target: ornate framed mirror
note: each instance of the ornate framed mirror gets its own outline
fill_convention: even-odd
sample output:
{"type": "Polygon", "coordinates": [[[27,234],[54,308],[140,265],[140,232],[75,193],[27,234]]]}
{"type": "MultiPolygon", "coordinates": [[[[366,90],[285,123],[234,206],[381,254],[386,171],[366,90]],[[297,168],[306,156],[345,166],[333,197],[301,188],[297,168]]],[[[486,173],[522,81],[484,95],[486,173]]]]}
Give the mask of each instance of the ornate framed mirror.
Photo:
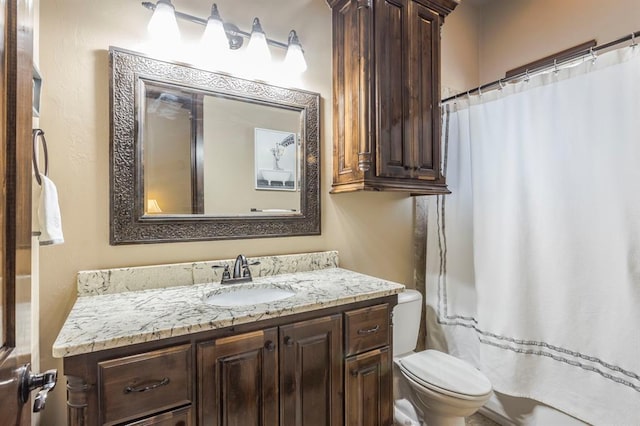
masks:
{"type": "Polygon", "coordinates": [[[313,235],[320,234],[319,94],[301,90],[284,88],[199,69],[188,65],[160,60],[112,46],[109,51],[111,76],[110,177],[111,216],[110,244],[126,244],[313,235]]]}

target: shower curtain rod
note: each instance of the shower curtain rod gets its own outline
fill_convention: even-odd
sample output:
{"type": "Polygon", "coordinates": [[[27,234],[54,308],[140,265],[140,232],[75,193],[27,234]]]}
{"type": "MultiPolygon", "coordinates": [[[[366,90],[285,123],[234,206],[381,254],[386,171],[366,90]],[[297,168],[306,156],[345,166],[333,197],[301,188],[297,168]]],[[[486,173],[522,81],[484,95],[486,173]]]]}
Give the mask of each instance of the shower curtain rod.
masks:
{"type": "Polygon", "coordinates": [[[631,46],[637,46],[636,37],[640,37],[640,30],[602,45],[578,52],[569,56],[565,57],[560,60],[556,58],[550,58],[548,62],[514,75],[497,80],[460,93],[449,97],[441,101],[441,105],[451,101],[477,92],[480,93],[485,90],[494,88],[501,87],[506,83],[519,79],[544,70],[552,68],[588,55],[592,55],[596,52],[610,48],[618,44],[632,40],[631,46]]]}

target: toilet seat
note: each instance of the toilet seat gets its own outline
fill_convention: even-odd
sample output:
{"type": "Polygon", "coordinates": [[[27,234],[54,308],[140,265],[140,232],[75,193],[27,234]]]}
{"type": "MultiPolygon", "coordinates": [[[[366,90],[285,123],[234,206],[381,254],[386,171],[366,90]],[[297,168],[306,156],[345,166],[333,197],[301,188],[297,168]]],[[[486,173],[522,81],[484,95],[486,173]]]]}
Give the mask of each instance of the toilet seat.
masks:
{"type": "Polygon", "coordinates": [[[434,350],[428,350],[412,354],[397,360],[401,370],[407,378],[422,386],[456,398],[472,400],[484,397],[492,391],[492,385],[486,376],[469,364],[448,354],[434,350]]]}

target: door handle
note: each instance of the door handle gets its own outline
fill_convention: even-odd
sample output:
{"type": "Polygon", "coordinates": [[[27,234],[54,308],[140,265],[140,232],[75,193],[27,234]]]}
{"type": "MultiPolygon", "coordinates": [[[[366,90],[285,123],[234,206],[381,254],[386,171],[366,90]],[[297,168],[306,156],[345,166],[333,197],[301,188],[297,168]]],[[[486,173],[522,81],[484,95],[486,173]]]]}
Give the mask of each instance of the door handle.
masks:
{"type": "Polygon", "coordinates": [[[25,364],[21,369],[19,388],[19,397],[22,404],[26,403],[29,399],[30,392],[37,389],[40,389],[34,400],[33,412],[39,412],[44,409],[49,391],[53,390],[57,382],[57,369],[52,369],[40,374],[35,374],[31,372],[30,364],[25,364]]]}

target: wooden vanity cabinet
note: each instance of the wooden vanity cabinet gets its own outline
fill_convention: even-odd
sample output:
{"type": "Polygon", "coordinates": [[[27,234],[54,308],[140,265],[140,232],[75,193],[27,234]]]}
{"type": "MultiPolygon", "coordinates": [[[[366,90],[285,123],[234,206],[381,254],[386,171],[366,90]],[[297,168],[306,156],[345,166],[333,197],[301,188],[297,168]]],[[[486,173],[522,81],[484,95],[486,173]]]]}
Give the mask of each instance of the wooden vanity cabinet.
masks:
{"type": "Polygon", "coordinates": [[[333,178],[332,193],[365,190],[403,191],[415,194],[449,194],[441,169],[440,76],[440,29],[444,19],[458,4],[458,0],[327,0],[333,15],[333,110],[334,132],[333,178]]]}
{"type": "Polygon", "coordinates": [[[69,424],[75,426],[95,425],[230,426],[339,426],[343,425],[388,426],[392,424],[391,351],[391,310],[397,300],[396,296],[386,297],[189,335],[64,358],[64,373],[67,377],[68,414],[69,424]]]}
{"type": "Polygon", "coordinates": [[[221,338],[198,344],[198,425],[207,426],[248,425],[278,426],[278,350],[277,345],[278,337],[277,328],[272,328],[221,338]]]}
{"type": "Polygon", "coordinates": [[[392,365],[391,349],[392,331],[390,317],[392,306],[386,303],[345,312],[345,348],[346,358],[344,366],[345,388],[345,426],[385,426],[393,424],[392,365]]]}
{"type": "Polygon", "coordinates": [[[223,338],[198,344],[199,410],[199,424],[217,426],[229,425],[298,426],[322,426],[342,424],[342,341],[341,314],[328,316],[223,338]]]}
{"type": "Polygon", "coordinates": [[[337,314],[329,316],[298,322],[280,327],[280,362],[281,404],[280,409],[282,426],[318,426],[341,425],[343,417],[342,380],[343,351],[342,346],[342,315],[337,314]]]}

